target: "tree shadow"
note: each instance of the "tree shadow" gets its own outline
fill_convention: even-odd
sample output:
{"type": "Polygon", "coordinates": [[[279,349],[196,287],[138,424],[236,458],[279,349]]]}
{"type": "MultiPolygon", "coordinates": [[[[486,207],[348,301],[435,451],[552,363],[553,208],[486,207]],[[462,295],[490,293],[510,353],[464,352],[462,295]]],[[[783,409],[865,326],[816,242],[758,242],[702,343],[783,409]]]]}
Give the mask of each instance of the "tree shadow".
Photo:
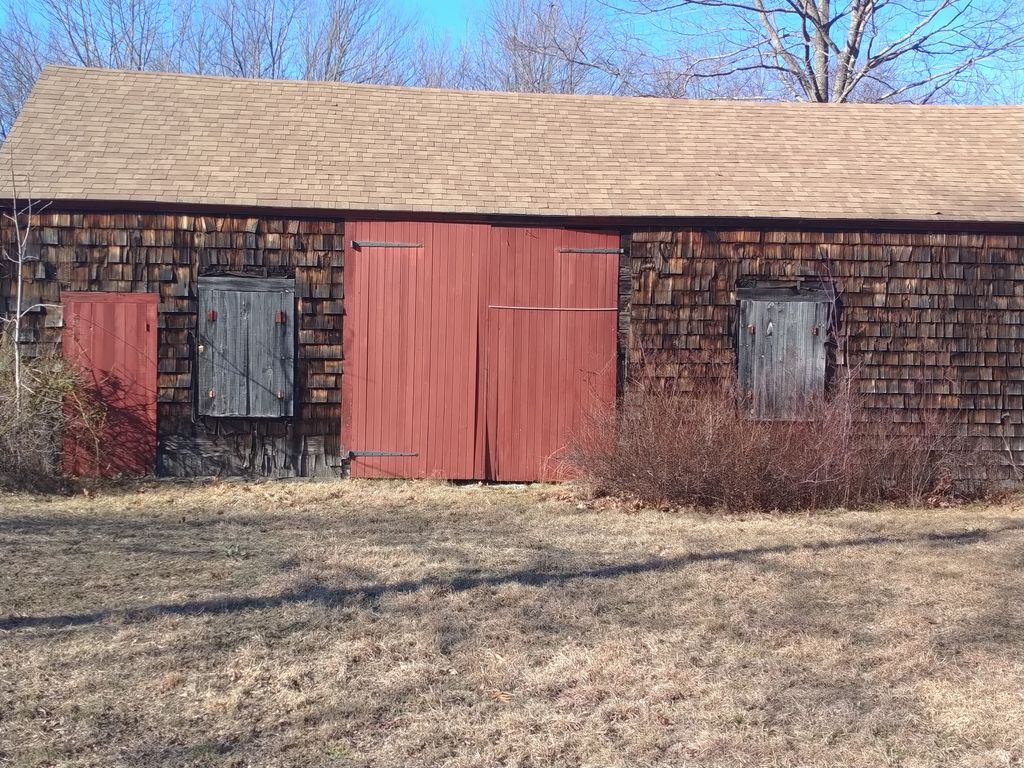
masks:
{"type": "Polygon", "coordinates": [[[217,615],[247,611],[273,609],[295,604],[316,604],[336,606],[352,602],[369,604],[376,603],[385,595],[414,593],[426,589],[442,590],[457,593],[480,588],[515,584],[528,587],[561,586],[574,582],[617,579],[628,576],[663,571],[678,571],[697,564],[713,562],[740,563],[775,555],[824,552],[862,547],[888,546],[931,542],[954,546],[967,546],[979,543],[999,534],[1024,530],[1024,523],[1008,523],[994,528],[943,532],[933,532],[900,536],[877,535],[847,538],[841,540],[742,548],[694,553],[674,557],[654,558],[589,567],[546,570],[527,568],[498,573],[482,573],[477,570],[465,571],[449,578],[429,577],[343,587],[314,584],[284,591],[272,596],[231,596],[157,603],[145,606],[121,608],[102,608],[90,611],[32,616],[13,616],[0,619],[0,632],[37,628],[62,628],[87,626],[113,617],[127,623],[148,621],[164,616],[184,616],[217,615]]]}

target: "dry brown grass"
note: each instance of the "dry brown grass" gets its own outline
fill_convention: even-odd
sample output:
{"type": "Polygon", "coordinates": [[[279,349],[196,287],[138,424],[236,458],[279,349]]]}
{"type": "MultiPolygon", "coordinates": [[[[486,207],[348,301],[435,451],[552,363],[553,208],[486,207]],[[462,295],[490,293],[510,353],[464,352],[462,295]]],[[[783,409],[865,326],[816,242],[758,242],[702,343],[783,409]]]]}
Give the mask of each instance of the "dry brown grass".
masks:
{"type": "Polygon", "coordinates": [[[550,487],[455,487],[429,483],[340,482],[141,486],[70,498],[0,495],[0,764],[102,766],[252,765],[257,766],[1020,766],[1024,756],[1024,511],[1016,500],[997,507],[732,517],[593,509],[550,487]]]}

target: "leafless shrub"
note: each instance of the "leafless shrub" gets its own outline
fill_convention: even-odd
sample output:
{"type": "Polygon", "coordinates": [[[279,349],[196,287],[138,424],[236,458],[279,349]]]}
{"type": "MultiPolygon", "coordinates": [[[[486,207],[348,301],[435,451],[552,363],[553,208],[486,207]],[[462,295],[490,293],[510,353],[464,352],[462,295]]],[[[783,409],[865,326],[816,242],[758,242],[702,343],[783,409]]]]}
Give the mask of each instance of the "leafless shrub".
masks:
{"type": "Polygon", "coordinates": [[[564,458],[576,477],[597,493],[630,497],[649,503],[749,511],[796,510],[862,506],[884,501],[915,505],[959,495],[976,495],[979,489],[969,481],[966,471],[977,459],[957,426],[954,412],[930,411],[914,424],[896,424],[888,414],[872,414],[848,383],[841,383],[833,395],[807,405],[805,420],[754,420],[748,417],[733,383],[710,385],[696,393],[674,393],[647,381],[636,382],[614,412],[597,413],[576,437],[564,458]]]}
{"type": "Polygon", "coordinates": [[[15,403],[13,345],[8,337],[0,337],[0,486],[11,488],[52,488],[62,483],[61,468],[62,443],[65,436],[98,449],[98,438],[106,415],[81,375],[55,353],[25,360],[22,366],[22,399],[19,407],[15,403]]]}

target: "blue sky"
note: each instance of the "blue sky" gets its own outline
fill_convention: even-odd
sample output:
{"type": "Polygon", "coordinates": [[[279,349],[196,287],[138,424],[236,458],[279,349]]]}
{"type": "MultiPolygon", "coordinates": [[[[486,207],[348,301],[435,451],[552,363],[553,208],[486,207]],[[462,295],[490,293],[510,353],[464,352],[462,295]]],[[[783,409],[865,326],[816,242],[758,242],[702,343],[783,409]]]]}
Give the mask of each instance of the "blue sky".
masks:
{"type": "MultiPolygon", "coordinates": [[[[488,0],[395,0],[399,6],[412,13],[417,20],[419,29],[441,36],[448,35],[453,42],[461,40],[474,23],[483,18],[488,5],[488,0]]],[[[1024,68],[1000,63],[985,66],[989,75],[1017,102],[1024,93],[1024,68]]],[[[664,43],[664,30],[651,19],[646,21],[641,17],[633,17],[632,24],[634,32],[640,33],[645,26],[649,44],[660,37],[664,43]]],[[[982,3],[993,2],[997,5],[1004,2],[1016,3],[1024,0],[982,0],[982,3]]]]}
{"type": "Polygon", "coordinates": [[[400,0],[401,5],[416,14],[424,27],[439,34],[447,33],[454,39],[460,39],[465,32],[469,19],[480,18],[487,6],[487,0],[400,0]]]}

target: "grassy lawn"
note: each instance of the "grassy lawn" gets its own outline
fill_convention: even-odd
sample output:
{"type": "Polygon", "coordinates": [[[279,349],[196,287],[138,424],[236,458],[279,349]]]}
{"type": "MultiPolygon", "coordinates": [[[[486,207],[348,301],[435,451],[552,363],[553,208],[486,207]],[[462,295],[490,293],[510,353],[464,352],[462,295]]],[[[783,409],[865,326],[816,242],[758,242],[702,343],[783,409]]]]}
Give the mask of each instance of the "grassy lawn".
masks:
{"type": "Polygon", "coordinates": [[[997,507],[915,511],[891,510],[777,517],[720,517],[589,508],[558,489],[354,481],[333,483],[150,485],[69,498],[0,495],[0,765],[163,766],[197,765],[278,766],[1019,766],[1024,764],[1024,504],[1015,500],[997,507]]]}

